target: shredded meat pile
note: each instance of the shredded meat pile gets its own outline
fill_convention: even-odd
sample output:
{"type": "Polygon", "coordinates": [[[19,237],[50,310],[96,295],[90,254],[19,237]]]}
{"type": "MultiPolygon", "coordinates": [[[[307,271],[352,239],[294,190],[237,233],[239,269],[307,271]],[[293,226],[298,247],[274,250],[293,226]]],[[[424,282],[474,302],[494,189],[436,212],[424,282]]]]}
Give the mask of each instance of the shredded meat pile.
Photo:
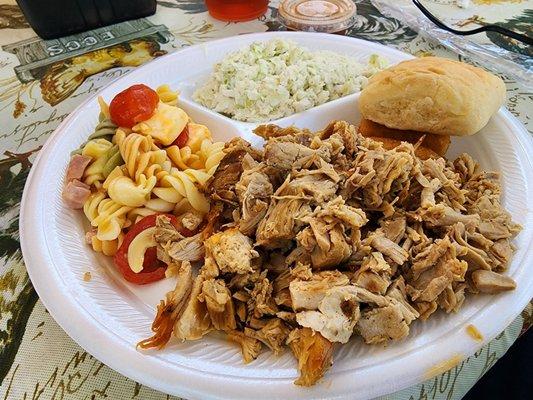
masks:
{"type": "Polygon", "coordinates": [[[212,200],[211,210],[201,232],[189,238],[182,237],[164,215],[158,218],[156,239],[160,259],[179,265],[177,286],[160,305],[153,327],[155,336],[140,343],[141,347],[162,347],[173,334],[180,340],[196,340],[213,330],[226,332],[228,339],[239,344],[246,364],[255,359],[264,346],[277,354],[287,345],[297,358],[300,377],[295,383],[308,386],[315,383],[331,365],[334,344],[348,342],[352,335],[360,335],[367,344],[375,344],[407,337],[412,321],[428,319],[438,308],[448,313],[458,311],[468,293],[494,293],[515,288],[514,280],[501,274],[506,269],[514,250],[510,240],[521,230],[500,205],[499,174],[483,171],[469,155],[463,154],[451,163],[442,158],[422,160],[416,156],[414,146],[405,142],[390,150],[384,149],[380,143],[358,135],[355,126],[337,120],[318,132],[267,125],[259,126],[254,132],[266,140],[263,151],[254,149],[242,139],[234,139],[226,145],[225,156],[205,191],[212,200]],[[192,278],[190,262],[202,261],[198,276],[192,278]]]}

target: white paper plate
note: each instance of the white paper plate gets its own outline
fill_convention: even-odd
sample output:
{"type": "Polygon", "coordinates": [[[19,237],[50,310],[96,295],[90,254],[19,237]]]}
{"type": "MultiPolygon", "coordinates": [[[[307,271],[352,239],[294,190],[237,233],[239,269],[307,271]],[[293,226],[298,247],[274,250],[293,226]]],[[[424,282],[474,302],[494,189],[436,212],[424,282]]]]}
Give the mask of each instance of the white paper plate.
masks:
{"type": "MultiPolygon", "coordinates": [[[[95,253],[84,243],[84,223],[82,213],[65,208],[61,198],[63,179],[70,152],[84,142],[97,123],[98,102],[93,98],[76,109],[58,128],[41,151],[26,184],[21,211],[21,239],[24,258],[32,281],[47,309],[67,333],[85,349],[115,370],[141,383],[162,391],[192,399],[200,398],[251,399],[281,398],[285,399],[336,398],[365,399],[392,392],[417,383],[439,372],[439,367],[472,355],[481,345],[466,334],[465,327],[472,323],[484,335],[484,344],[502,331],[519,313],[531,298],[533,287],[533,274],[526,269],[533,263],[532,243],[533,215],[527,199],[533,199],[532,141],[523,127],[505,110],[500,110],[483,131],[473,137],[454,139],[449,153],[452,157],[466,150],[479,160],[484,168],[502,171],[505,206],[524,229],[515,241],[517,248],[509,273],[519,284],[515,291],[495,296],[470,296],[459,313],[451,315],[440,313],[425,323],[415,322],[407,339],[387,346],[367,346],[357,339],[337,348],[333,366],[321,383],[312,388],[302,388],[292,384],[297,375],[295,360],[288,351],[279,358],[266,351],[250,365],[243,365],[238,347],[215,335],[193,342],[172,345],[161,351],[140,352],[134,347],[138,341],[151,335],[150,328],[156,304],[174,284],[168,280],[144,287],[133,286],[125,282],[115,270],[110,259],[95,253]],[[83,274],[91,271],[92,279],[85,283],[83,274]]],[[[380,45],[341,36],[304,33],[264,33],[228,38],[188,48],[156,60],[119,79],[99,94],[109,101],[118,92],[135,83],[144,83],[153,87],[166,83],[181,90],[181,106],[198,122],[208,125],[216,139],[223,140],[239,135],[257,144],[258,140],[250,133],[255,124],[238,123],[196,105],[190,98],[196,83],[202,81],[216,62],[229,52],[241,48],[251,42],[279,37],[290,38],[311,49],[328,49],[365,60],[372,52],[382,54],[394,63],[411,56],[380,45]]],[[[355,94],[281,120],[279,124],[320,129],[333,119],[344,119],[354,123],[359,120],[356,103],[359,95],[355,94]]]]}

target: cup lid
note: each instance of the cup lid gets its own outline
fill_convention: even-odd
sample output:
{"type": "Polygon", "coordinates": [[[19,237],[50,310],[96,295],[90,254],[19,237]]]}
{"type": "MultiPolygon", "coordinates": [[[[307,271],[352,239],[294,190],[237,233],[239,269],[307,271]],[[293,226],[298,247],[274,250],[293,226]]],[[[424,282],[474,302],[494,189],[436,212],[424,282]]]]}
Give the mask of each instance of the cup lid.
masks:
{"type": "Polygon", "coordinates": [[[356,6],[352,0],[283,0],[279,6],[278,11],[278,18],[283,25],[290,29],[303,31],[332,33],[341,31],[352,26],[355,22],[356,6]]]}

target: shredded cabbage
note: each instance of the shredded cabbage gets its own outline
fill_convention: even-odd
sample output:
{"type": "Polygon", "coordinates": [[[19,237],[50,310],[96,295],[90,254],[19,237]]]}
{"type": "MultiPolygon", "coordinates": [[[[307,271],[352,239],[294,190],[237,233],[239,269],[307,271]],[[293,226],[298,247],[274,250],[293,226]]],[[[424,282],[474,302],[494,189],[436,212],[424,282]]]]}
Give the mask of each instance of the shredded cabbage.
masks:
{"type": "Polygon", "coordinates": [[[365,66],[353,58],[329,51],[311,51],[288,40],[275,39],[267,42],[256,42],[241,50],[230,54],[214,66],[214,70],[204,85],[193,93],[193,99],[208,108],[240,121],[255,122],[264,122],[288,116],[360,90],[366,85],[368,78],[386,66],[386,60],[373,54],[365,66]]]}

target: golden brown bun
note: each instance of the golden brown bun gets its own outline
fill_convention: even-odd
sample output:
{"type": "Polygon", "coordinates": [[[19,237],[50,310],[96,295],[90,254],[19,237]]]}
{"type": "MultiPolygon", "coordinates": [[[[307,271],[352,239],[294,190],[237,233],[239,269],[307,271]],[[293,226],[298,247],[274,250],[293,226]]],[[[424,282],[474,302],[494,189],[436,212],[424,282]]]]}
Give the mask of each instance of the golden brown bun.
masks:
{"type": "Polygon", "coordinates": [[[484,70],[467,64],[438,57],[425,57],[402,62],[378,73],[371,78],[367,86],[362,90],[359,100],[359,107],[363,117],[391,128],[432,133],[442,135],[454,135],[461,136],[472,135],[484,127],[490,118],[505,101],[505,85],[500,78],[484,70]]]}
{"type": "Polygon", "coordinates": [[[357,130],[362,136],[369,137],[376,137],[387,138],[407,142],[414,144],[418,143],[421,137],[425,135],[425,138],[420,145],[431,150],[441,156],[444,156],[450,144],[450,137],[447,135],[436,135],[427,133],[405,130],[392,129],[380,124],[374,122],[367,119],[362,119],[357,130]]]}

